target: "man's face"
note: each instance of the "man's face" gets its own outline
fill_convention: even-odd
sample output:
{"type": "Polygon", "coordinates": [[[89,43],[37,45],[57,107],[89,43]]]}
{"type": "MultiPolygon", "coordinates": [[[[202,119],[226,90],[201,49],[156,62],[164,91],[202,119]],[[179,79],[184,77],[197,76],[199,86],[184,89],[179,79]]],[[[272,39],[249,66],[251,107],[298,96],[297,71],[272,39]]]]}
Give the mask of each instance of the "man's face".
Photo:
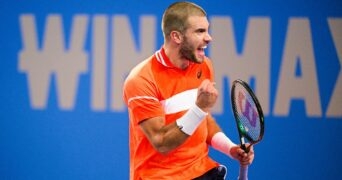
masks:
{"type": "Polygon", "coordinates": [[[183,36],[183,40],[181,44],[180,51],[180,53],[182,57],[187,59],[190,61],[197,63],[202,63],[204,59],[205,55],[204,51],[207,46],[212,39],[208,32],[209,28],[209,23],[206,17],[204,16],[191,16],[188,20],[189,25],[184,35],[183,36]]]}

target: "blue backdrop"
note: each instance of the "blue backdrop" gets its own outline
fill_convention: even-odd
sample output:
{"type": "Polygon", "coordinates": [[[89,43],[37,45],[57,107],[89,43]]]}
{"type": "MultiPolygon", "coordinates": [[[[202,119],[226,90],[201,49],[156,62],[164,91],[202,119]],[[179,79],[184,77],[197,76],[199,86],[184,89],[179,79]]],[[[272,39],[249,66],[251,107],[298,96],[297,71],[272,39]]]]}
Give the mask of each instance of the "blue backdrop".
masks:
{"type": "MultiPolygon", "coordinates": [[[[122,83],[129,70],[137,63],[159,49],[163,42],[160,24],[162,12],[172,1],[159,1],[69,0],[52,1],[48,0],[7,1],[3,0],[0,3],[0,61],[0,179],[128,179],[128,121],[127,112],[121,98],[121,89],[122,83]]],[[[213,112],[216,119],[228,136],[238,144],[238,139],[229,99],[230,82],[234,79],[241,78],[252,84],[264,108],[266,128],[264,140],[255,146],[256,156],[249,172],[250,179],[341,179],[340,171],[342,166],[342,141],[340,140],[342,127],[342,1],[334,0],[243,1],[225,0],[216,1],[194,1],[207,10],[211,26],[211,34],[214,40],[207,50],[207,55],[212,58],[216,72],[215,76],[221,97],[213,112]]],[[[228,179],[236,179],[238,172],[238,163],[211,149],[210,156],[229,167],[228,179]]]]}

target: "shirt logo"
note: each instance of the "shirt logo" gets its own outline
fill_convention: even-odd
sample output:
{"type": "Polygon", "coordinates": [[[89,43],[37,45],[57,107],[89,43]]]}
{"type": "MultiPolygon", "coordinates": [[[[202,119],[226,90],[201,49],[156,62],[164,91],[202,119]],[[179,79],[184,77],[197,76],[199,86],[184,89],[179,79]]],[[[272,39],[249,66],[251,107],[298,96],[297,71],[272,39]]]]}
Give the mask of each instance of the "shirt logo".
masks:
{"type": "Polygon", "coordinates": [[[201,70],[197,72],[197,78],[200,79],[202,74],[202,70],[201,70]]]}

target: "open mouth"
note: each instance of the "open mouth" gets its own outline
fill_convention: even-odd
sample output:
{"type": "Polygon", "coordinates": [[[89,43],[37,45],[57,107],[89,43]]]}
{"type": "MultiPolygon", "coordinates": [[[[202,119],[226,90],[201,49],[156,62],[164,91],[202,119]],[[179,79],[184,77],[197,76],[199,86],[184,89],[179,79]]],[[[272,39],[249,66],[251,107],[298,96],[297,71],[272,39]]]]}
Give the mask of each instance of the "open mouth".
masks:
{"type": "Polygon", "coordinates": [[[197,49],[203,51],[207,48],[206,44],[205,46],[200,47],[197,49]]]}
{"type": "Polygon", "coordinates": [[[204,56],[205,52],[204,52],[207,47],[206,45],[201,47],[200,47],[196,50],[198,50],[200,55],[204,56]]]}

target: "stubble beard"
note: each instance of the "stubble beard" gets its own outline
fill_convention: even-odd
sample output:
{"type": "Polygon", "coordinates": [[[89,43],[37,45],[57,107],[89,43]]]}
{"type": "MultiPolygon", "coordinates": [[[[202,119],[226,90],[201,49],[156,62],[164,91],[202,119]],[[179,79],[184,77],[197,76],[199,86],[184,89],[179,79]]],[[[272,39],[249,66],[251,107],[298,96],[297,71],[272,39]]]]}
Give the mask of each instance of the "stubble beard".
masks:
{"type": "Polygon", "coordinates": [[[191,45],[188,41],[186,37],[184,37],[184,40],[181,45],[180,49],[180,53],[181,57],[186,59],[190,61],[191,62],[197,63],[201,63],[202,61],[197,58],[194,52],[196,51],[196,48],[191,45]]]}

